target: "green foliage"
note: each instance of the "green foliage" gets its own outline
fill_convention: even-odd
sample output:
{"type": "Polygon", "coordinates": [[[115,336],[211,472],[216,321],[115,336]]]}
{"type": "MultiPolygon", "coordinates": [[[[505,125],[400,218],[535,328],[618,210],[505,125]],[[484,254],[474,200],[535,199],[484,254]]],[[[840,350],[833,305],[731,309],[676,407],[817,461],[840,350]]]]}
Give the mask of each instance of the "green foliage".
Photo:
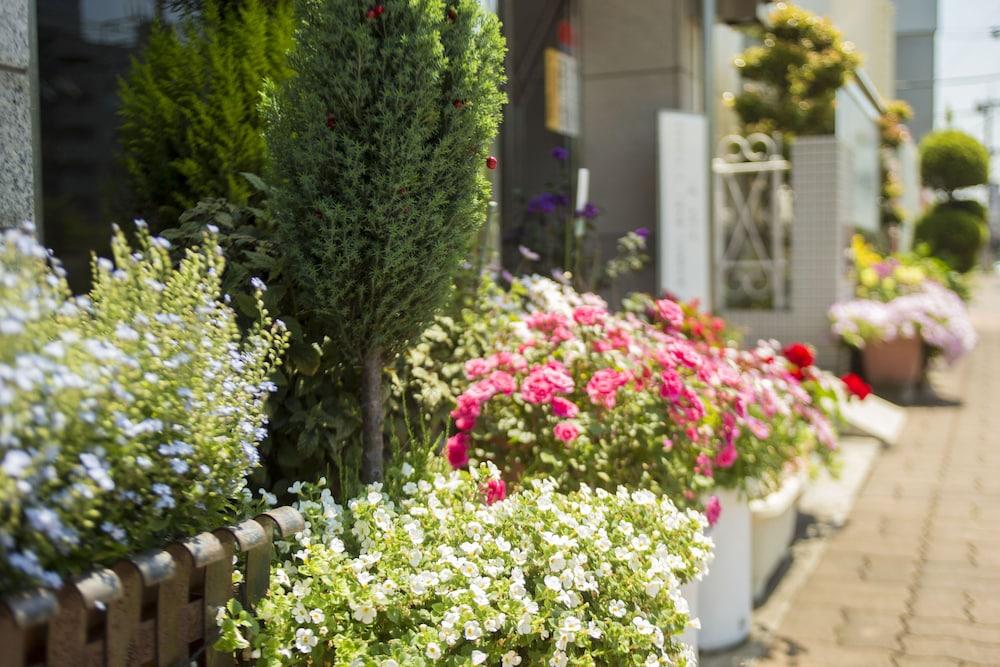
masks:
{"type": "Polygon", "coordinates": [[[282,80],[288,76],[285,52],[290,48],[293,24],[290,0],[241,0],[237,3],[205,0],[197,14],[186,17],[176,28],[155,24],[141,58],[133,61],[129,75],[120,82],[123,157],[138,207],[158,229],[174,224],[180,213],[205,198],[222,197],[236,203],[244,203],[252,190],[240,172],[260,173],[265,165],[266,149],[258,107],[265,79],[282,80]]]}
{"type": "Polygon", "coordinates": [[[289,63],[297,75],[269,92],[266,107],[268,145],[271,152],[274,188],[268,204],[276,222],[276,250],[286,261],[290,288],[295,292],[297,319],[329,365],[362,366],[360,390],[364,429],[364,476],[367,482],[380,477],[382,464],[380,380],[383,366],[425,327],[449,295],[454,274],[485,219],[489,188],[483,165],[500,120],[505,49],[496,17],[484,11],[475,0],[461,0],[448,6],[441,0],[410,0],[367,8],[354,0],[303,0],[296,9],[302,25],[289,63]]]}
{"type": "Polygon", "coordinates": [[[989,175],[989,154],[985,147],[972,136],[957,130],[941,130],[928,134],[920,143],[920,163],[921,177],[925,186],[942,190],[949,194],[955,190],[987,183],[989,175]]]}
{"type": "Polygon", "coordinates": [[[979,254],[987,240],[988,230],[982,218],[969,210],[976,208],[981,209],[981,205],[975,207],[966,201],[961,202],[953,201],[936,204],[918,220],[915,232],[915,243],[925,244],[930,254],[942,260],[955,270],[964,273],[969,271],[975,267],[979,254]]]}
{"type": "Polygon", "coordinates": [[[447,296],[454,271],[484,219],[489,191],[483,165],[487,150],[497,131],[504,96],[500,91],[505,50],[497,19],[481,10],[475,0],[459,1],[453,22],[442,0],[413,0],[388,4],[380,18],[367,18],[362,4],[352,0],[305,0],[299,7],[302,25],[290,63],[298,75],[273,92],[267,104],[267,136],[274,162],[275,189],[269,203],[276,219],[276,242],[288,265],[304,318],[321,324],[338,352],[349,362],[358,362],[365,350],[380,346],[388,356],[398,351],[426,324],[447,296]]]}
{"type": "Polygon", "coordinates": [[[241,341],[235,314],[219,297],[224,260],[211,234],[186,252],[175,269],[164,243],[140,227],[134,249],[117,230],[112,241],[113,260],[95,260],[92,290],[87,298],[71,299],[60,269],[49,264],[46,253],[24,231],[5,232],[0,249],[0,405],[4,406],[0,458],[0,591],[26,586],[40,580],[48,584],[119,557],[160,545],[165,540],[212,528],[232,519],[249,470],[258,464],[257,443],[262,436],[267,379],[284,349],[286,335],[256,298],[254,318],[241,341]]]}
{"type": "Polygon", "coordinates": [[[745,132],[782,132],[788,137],[796,135],[829,134],[833,132],[836,91],[849,80],[861,62],[850,43],[843,40],[839,31],[828,21],[794,5],[780,3],[770,16],[766,26],[752,28],[749,33],[762,43],[749,48],[735,60],[735,65],[747,83],[742,91],[730,99],[743,125],[745,132]]]}
{"type": "Polygon", "coordinates": [[[539,482],[504,500],[496,470],[484,465],[466,472],[442,473],[439,467],[422,476],[413,470],[401,496],[391,496],[374,484],[344,508],[334,503],[328,489],[301,485],[299,506],[309,526],[295,541],[281,542],[267,595],[250,613],[233,603],[218,617],[222,633],[217,649],[259,656],[257,664],[272,667],[298,665],[463,666],[472,665],[693,665],[696,657],[678,639],[690,619],[679,587],[699,576],[712,556],[703,516],[678,510],[670,500],[645,490],[556,492],[552,482],[539,482]]]}

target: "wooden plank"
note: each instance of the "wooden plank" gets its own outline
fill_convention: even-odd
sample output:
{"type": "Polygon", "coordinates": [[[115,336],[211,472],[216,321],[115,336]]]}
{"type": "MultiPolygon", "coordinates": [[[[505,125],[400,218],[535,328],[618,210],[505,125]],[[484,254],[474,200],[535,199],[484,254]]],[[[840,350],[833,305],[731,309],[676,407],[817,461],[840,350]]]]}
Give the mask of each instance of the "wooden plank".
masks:
{"type": "MultiPolygon", "coordinates": [[[[80,665],[80,657],[87,643],[91,612],[100,608],[121,596],[121,582],[111,570],[103,569],[94,572],[62,588],[58,594],[59,611],[49,620],[46,642],[46,662],[49,667],[76,666],[80,665]]],[[[101,632],[102,645],[104,636],[101,632]]],[[[103,631],[103,618],[101,623],[103,631]]]]}
{"type": "Polygon", "coordinates": [[[229,530],[220,530],[214,532],[224,551],[224,557],[206,568],[204,595],[205,599],[204,622],[204,633],[206,649],[206,667],[231,667],[236,664],[232,655],[216,651],[212,647],[219,636],[219,630],[216,621],[216,613],[234,596],[234,587],[232,579],[234,554],[236,547],[235,536],[229,530]]]}
{"type": "Polygon", "coordinates": [[[264,542],[247,552],[244,591],[245,597],[244,606],[249,609],[253,608],[257,601],[264,597],[269,585],[269,570],[274,548],[272,542],[276,522],[270,516],[262,515],[255,519],[264,530],[266,538],[264,542]]]}
{"type": "Polygon", "coordinates": [[[184,641],[182,613],[189,603],[190,581],[192,562],[191,554],[183,545],[175,544],[166,549],[172,558],[175,566],[174,576],[160,584],[158,590],[156,616],[156,651],[155,664],[159,667],[173,667],[188,657],[188,644],[184,641]]]}
{"type": "Polygon", "coordinates": [[[26,633],[27,629],[18,626],[11,611],[4,605],[0,605],[0,645],[3,651],[3,667],[23,667],[26,663],[27,641],[26,633]]]}

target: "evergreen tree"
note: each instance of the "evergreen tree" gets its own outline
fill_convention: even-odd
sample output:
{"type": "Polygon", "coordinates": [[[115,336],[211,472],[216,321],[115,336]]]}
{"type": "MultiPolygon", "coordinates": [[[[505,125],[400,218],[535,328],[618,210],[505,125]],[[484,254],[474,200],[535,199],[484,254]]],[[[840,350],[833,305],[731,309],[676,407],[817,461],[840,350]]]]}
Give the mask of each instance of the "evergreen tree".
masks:
{"type": "Polygon", "coordinates": [[[199,12],[185,17],[177,27],[154,23],[149,42],[140,59],[134,60],[128,77],[120,82],[123,157],[138,210],[159,228],[174,225],[182,212],[205,198],[220,197],[242,204],[253,190],[241,173],[261,173],[265,166],[266,150],[259,104],[265,79],[283,80],[289,75],[285,56],[291,45],[293,28],[291,0],[203,0],[199,12]]]}
{"type": "Polygon", "coordinates": [[[483,166],[495,167],[495,159],[486,155],[500,122],[505,48],[497,19],[471,0],[387,0],[371,6],[357,0],[301,0],[295,10],[301,22],[289,64],[297,75],[274,89],[266,106],[268,146],[273,160],[271,209],[276,223],[276,249],[287,262],[301,325],[308,332],[321,332],[345,364],[360,368],[364,450],[361,474],[365,482],[382,478],[382,380],[383,366],[428,323],[451,289],[453,275],[485,218],[489,189],[483,166]]]}

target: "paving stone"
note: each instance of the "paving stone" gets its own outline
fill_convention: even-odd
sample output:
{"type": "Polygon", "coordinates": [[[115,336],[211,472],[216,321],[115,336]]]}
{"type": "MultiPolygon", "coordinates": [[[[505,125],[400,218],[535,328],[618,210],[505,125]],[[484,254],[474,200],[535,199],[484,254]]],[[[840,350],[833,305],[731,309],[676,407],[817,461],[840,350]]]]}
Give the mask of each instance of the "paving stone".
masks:
{"type": "Polygon", "coordinates": [[[846,621],[837,631],[838,644],[849,647],[861,647],[882,648],[888,650],[896,650],[900,648],[897,638],[904,630],[904,624],[900,614],[872,609],[849,608],[844,610],[846,621]]]}
{"type": "Polygon", "coordinates": [[[972,604],[962,590],[942,589],[918,589],[910,605],[910,612],[915,615],[933,618],[949,618],[961,620],[969,619],[968,608],[972,604]]]}
{"type": "Polygon", "coordinates": [[[907,635],[902,638],[903,650],[905,655],[958,659],[959,661],[986,664],[996,664],[1000,656],[1000,643],[982,643],[961,639],[932,636],[907,635]]]}
{"type": "Polygon", "coordinates": [[[936,636],[947,637],[961,640],[1000,644],[1000,625],[990,625],[950,619],[928,618],[916,616],[906,618],[906,626],[911,634],[921,636],[936,636]]]}

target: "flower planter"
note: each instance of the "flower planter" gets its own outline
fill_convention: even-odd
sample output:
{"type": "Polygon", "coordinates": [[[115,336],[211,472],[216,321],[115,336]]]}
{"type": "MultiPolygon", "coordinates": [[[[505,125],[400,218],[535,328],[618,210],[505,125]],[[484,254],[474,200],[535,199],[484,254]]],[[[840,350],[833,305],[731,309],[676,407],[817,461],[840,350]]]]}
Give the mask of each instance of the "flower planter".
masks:
{"type": "Polygon", "coordinates": [[[900,338],[890,341],[868,343],[862,351],[862,366],[867,380],[870,384],[878,386],[907,386],[916,384],[921,380],[924,370],[924,345],[920,338],[900,338]]]}
{"type": "Polygon", "coordinates": [[[750,508],[745,496],[741,491],[722,489],[717,492],[722,509],[718,522],[706,532],[715,543],[715,556],[708,573],[700,584],[698,608],[702,626],[698,634],[699,649],[708,651],[721,650],[743,643],[749,635],[752,609],[752,581],[751,564],[752,544],[750,508]]]}
{"type": "Polygon", "coordinates": [[[752,518],[752,557],[753,591],[754,600],[759,602],[764,596],[770,579],[785,560],[795,533],[799,501],[805,489],[804,475],[796,474],[787,477],[779,490],[762,499],[751,501],[749,505],[752,518]]]}
{"type": "Polygon", "coordinates": [[[0,597],[0,642],[3,667],[102,665],[114,666],[190,664],[204,650],[207,665],[232,664],[228,657],[208,649],[217,637],[216,610],[238,595],[242,603],[251,605],[267,593],[273,534],[289,537],[305,528],[301,515],[292,507],[281,507],[231,527],[201,534],[163,549],[120,561],[110,569],[99,569],[65,583],[59,590],[35,589],[0,597]],[[238,592],[233,587],[233,555],[237,550],[244,553],[243,583],[238,592]]]}
{"type": "MultiPolygon", "coordinates": [[[[698,619],[699,607],[699,593],[700,583],[697,579],[681,586],[681,594],[688,605],[688,613],[692,622],[698,619]]],[[[697,653],[698,645],[700,619],[699,622],[688,626],[680,637],[681,642],[693,648],[697,653]]]]}

